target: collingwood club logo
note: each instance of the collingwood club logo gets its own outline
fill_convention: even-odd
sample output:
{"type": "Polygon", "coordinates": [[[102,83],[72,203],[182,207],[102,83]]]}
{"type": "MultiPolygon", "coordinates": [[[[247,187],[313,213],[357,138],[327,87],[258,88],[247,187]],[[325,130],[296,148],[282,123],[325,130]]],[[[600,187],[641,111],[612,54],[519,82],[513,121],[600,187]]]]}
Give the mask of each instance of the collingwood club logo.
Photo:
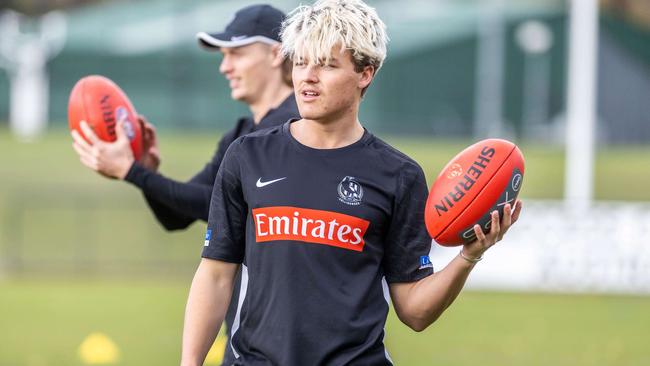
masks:
{"type": "Polygon", "coordinates": [[[339,200],[344,203],[350,205],[360,205],[363,195],[363,189],[361,185],[356,181],[355,177],[347,176],[338,184],[338,192],[339,200]]]}

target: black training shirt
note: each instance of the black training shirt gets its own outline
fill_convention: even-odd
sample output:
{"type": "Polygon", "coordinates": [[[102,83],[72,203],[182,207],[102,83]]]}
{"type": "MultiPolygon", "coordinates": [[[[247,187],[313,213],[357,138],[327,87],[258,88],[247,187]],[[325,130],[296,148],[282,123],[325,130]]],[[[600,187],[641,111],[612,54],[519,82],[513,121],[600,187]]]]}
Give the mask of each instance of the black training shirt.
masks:
{"type": "Polygon", "coordinates": [[[241,290],[238,309],[232,328],[231,347],[237,357],[235,365],[382,365],[391,364],[383,343],[385,322],[388,309],[381,283],[384,276],[388,283],[417,281],[431,274],[432,270],[428,257],[431,241],[424,226],[424,207],[428,192],[423,171],[416,162],[366,131],[360,140],[348,146],[335,149],[314,149],[300,144],[289,132],[289,122],[281,126],[253,133],[235,140],[226,153],[214,184],[203,257],[243,264],[241,290]]]}

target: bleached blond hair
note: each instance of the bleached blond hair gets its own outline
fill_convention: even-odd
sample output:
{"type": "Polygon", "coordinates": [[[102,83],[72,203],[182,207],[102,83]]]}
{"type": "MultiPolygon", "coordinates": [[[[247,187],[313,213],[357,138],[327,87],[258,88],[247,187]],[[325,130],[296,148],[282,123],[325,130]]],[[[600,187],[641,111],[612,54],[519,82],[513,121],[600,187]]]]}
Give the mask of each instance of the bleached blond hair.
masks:
{"type": "Polygon", "coordinates": [[[377,71],[381,66],[386,56],[386,46],[388,39],[385,25],[374,9],[360,0],[319,0],[310,6],[301,5],[288,14],[287,19],[283,22],[281,33],[283,54],[292,60],[301,59],[307,59],[320,64],[330,62],[332,49],[339,46],[341,51],[349,50],[352,56],[356,72],[360,72],[367,66],[372,66],[377,71]]]}

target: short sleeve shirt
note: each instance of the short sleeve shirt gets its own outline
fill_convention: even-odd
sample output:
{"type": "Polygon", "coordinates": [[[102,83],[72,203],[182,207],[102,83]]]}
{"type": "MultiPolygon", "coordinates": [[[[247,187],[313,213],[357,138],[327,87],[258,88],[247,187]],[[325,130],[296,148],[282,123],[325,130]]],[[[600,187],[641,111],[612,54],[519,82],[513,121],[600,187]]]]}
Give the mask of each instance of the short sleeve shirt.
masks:
{"type": "Polygon", "coordinates": [[[350,145],[335,149],[314,149],[301,144],[291,136],[288,123],[236,139],[226,153],[216,178],[202,257],[243,264],[243,276],[239,306],[233,326],[231,346],[240,365],[382,365],[391,364],[383,343],[388,304],[382,286],[383,277],[389,283],[418,281],[434,272],[428,259],[431,242],[424,225],[424,208],[428,192],[423,171],[416,162],[366,131],[361,139],[350,145]]]}

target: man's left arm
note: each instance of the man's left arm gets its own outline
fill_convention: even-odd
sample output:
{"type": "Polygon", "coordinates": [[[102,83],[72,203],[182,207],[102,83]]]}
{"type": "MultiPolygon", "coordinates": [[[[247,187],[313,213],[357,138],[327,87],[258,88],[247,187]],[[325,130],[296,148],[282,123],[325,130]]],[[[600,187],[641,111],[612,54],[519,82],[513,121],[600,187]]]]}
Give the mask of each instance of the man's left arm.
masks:
{"type": "Polygon", "coordinates": [[[390,292],[396,313],[401,321],[416,331],[422,331],[435,321],[454,301],[462,289],[471,271],[486,250],[503,238],[503,236],[519,217],[522,205],[520,201],[516,201],[514,210],[507,204],[504,210],[504,217],[499,220],[499,216],[496,211],[492,213],[492,221],[490,233],[484,234],[478,224],[473,227],[478,239],[463,246],[462,250],[444,269],[429,276],[414,282],[396,282],[390,284],[390,292]]]}

